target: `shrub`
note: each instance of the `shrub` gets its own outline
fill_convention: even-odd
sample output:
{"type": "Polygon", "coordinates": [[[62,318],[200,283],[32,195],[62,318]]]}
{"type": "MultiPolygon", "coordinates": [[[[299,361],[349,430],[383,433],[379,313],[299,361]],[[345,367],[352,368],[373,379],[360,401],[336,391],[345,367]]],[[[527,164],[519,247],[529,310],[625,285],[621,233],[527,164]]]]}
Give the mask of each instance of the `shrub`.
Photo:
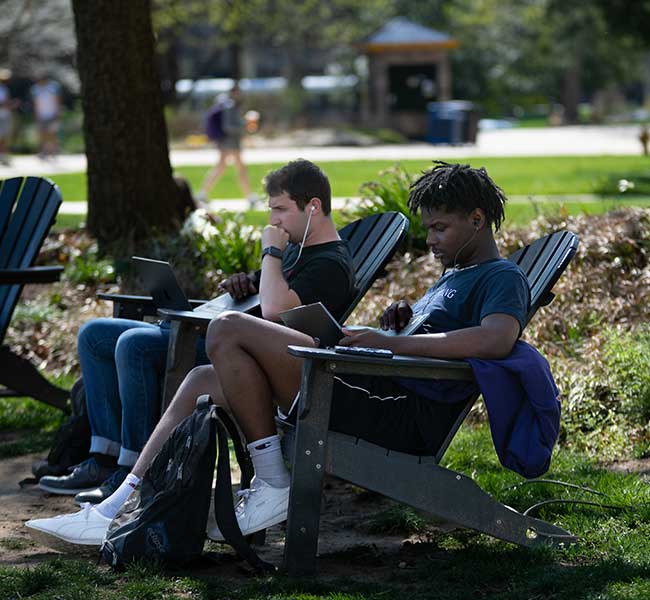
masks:
{"type": "Polygon", "coordinates": [[[146,247],[146,256],[161,260],[167,260],[173,265],[181,286],[189,297],[200,298],[212,297],[218,294],[218,284],[228,275],[239,272],[249,272],[259,268],[261,255],[261,233],[259,229],[245,224],[241,214],[223,212],[214,220],[208,219],[205,211],[195,211],[185,224],[179,235],[152,239],[146,247]]]}
{"type": "Polygon", "coordinates": [[[361,201],[357,206],[349,211],[350,217],[354,219],[388,211],[398,211],[409,217],[410,224],[406,243],[409,249],[420,251],[426,251],[426,243],[427,231],[423,226],[419,216],[411,214],[408,207],[409,188],[412,182],[411,177],[401,166],[397,165],[380,173],[380,180],[375,182],[368,182],[363,184],[360,189],[361,201]]]}
{"type": "Polygon", "coordinates": [[[116,281],[115,270],[112,260],[106,259],[99,259],[95,249],[94,253],[74,257],[68,264],[65,269],[65,275],[69,281],[75,284],[94,285],[102,283],[111,283],[116,281]]]}

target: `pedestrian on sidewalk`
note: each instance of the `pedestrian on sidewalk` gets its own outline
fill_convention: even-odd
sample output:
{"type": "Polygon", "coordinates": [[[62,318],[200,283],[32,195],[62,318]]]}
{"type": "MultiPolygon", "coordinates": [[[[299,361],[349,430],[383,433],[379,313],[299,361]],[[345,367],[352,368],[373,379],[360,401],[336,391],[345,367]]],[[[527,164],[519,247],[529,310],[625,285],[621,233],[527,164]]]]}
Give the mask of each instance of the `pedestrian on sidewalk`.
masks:
{"type": "Polygon", "coordinates": [[[11,70],[2,67],[0,70],[0,164],[7,166],[10,164],[9,157],[9,144],[12,132],[12,111],[15,106],[16,101],[12,100],[9,89],[6,84],[11,77],[11,70]]]}
{"type": "Polygon", "coordinates": [[[254,208],[259,199],[257,194],[252,192],[246,168],[241,156],[241,140],[245,130],[251,130],[253,125],[250,118],[242,118],[240,110],[241,93],[237,82],[235,82],[228,96],[219,95],[206,115],[206,132],[210,140],[215,143],[219,151],[219,159],[216,165],[208,172],[196,197],[197,201],[203,204],[207,201],[208,194],[223,174],[228,164],[232,162],[236,168],[241,188],[250,203],[250,209],[254,208]]]}
{"type": "Polygon", "coordinates": [[[36,82],[31,88],[31,95],[33,103],[34,113],[38,128],[39,136],[39,157],[43,159],[54,157],[59,152],[58,136],[60,127],[61,107],[61,86],[45,74],[40,74],[36,82]]]}

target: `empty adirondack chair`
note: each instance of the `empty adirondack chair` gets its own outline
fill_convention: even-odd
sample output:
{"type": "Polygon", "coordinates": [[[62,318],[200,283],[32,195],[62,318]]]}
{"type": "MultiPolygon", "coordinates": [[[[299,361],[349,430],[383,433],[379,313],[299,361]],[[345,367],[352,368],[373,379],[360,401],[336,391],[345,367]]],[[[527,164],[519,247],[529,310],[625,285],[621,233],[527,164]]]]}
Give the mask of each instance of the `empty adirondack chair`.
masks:
{"type": "MultiPolygon", "coordinates": [[[[0,189],[0,343],[3,341],[24,284],[33,283],[50,283],[58,280],[63,269],[59,266],[33,266],[42,244],[55,218],[62,200],[59,188],[51,181],[45,178],[29,177],[18,177],[2,181],[0,189]]],[[[0,396],[29,396],[66,411],[68,392],[48,382],[28,360],[16,354],[5,344],[0,349],[0,386],[0,396]]]]}
{"type": "MultiPolygon", "coordinates": [[[[288,433],[293,437],[292,480],[285,549],[284,566],[290,575],[309,574],[315,572],[323,475],[328,473],[359,486],[375,491],[443,519],[523,546],[571,543],[576,539],[563,529],[544,521],[523,515],[503,505],[484,492],[471,478],[440,466],[440,460],[479,394],[459,405],[457,418],[444,441],[433,456],[416,456],[392,451],[350,436],[328,430],[333,381],[334,375],[358,373],[430,379],[474,380],[468,362],[400,356],[384,359],[338,354],[330,350],[289,346],[289,353],[304,359],[296,429],[288,433]]],[[[527,276],[531,290],[530,320],[538,308],[549,303],[554,296],[551,290],[577,250],[578,238],[570,232],[562,231],[544,237],[514,253],[509,259],[518,264],[527,276]]]]}
{"type": "MultiPolygon", "coordinates": [[[[167,407],[180,384],[195,363],[197,338],[206,331],[212,316],[201,311],[201,305],[206,301],[190,300],[190,304],[195,307],[193,311],[156,310],[151,297],[119,295],[99,294],[100,298],[114,301],[113,317],[141,319],[145,316],[153,316],[157,314],[172,321],[163,398],[163,410],[167,407]]],[[[355,268],[357,295],[342,317],[341,322],[345,321],[389,261],[406,235],[409,223],[407,217],[397,212],[389,212],[381,214],[373,215],[353,222],[339,230],[340,237],[348,242],[355,268]]],[[[253,315],[260,306],[249,309],[253,315]]],[[[237,310],[237,305],[232,301],[231,309],[237,310]]],[[[227,300],[230,296],[226,294],[220,298],[227,300]]]]}

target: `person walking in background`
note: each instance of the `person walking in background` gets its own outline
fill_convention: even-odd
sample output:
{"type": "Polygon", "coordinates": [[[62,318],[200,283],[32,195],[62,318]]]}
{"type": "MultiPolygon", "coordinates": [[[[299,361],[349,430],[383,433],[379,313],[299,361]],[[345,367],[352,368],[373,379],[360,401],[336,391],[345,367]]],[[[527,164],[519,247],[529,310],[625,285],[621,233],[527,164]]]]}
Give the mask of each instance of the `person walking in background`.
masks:
{"type": "Polygon", "coordinates": [[[252,192],[245,165],[241,156],[241,139],[245,130],[251,130],[250,124],[241,116],[240,107],[241,93],[237,82],[235,82],[228,96],[219,95],[206,115],[206,132],[209,139],[215,143],[219,151],[219,159],[217,163],[207,174],[196,197],[197,201],[204,206],[210,191],[221,177],[229,163],[232,162],[237,170],[239,180],[241,188],[248,200],[251,208],[254,208],[259,198],[256,193],[252,192]]]}
{"type": "Polygon", "coordinates": [[[57,82],[41,74],[31,89],[31,94],[39,135],[39,157],[45,159],[58,153],[58,142],[57,137],[60,125],[61,107],[61,87],[57,82]]]}
{"type": "Polygon", "coordinates": [[[12,110],[14,106],[14,102],[11,98],[9,89],[5,83],[11,78],[11,71],[3,67],[0,71],[0,163],[7,166],[10,164],[9,157],[9,144],[12,131],[12,110]]]}

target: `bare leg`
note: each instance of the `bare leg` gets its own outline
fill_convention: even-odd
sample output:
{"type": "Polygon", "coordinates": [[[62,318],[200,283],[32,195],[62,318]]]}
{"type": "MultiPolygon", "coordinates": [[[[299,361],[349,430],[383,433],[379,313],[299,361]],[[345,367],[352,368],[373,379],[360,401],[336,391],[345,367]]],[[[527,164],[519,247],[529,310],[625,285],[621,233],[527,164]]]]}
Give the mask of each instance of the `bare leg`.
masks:
{"type": "Polygon", "coordinates": [[[244,194],[248,198],[251,194],[251,188],[247,173],[246,167],[242,160],[239,150],[232,153],[233,160],[238,173],[240,185],[244,194]]]}
{"type": "Polygon", "coordinates": [[[289,410],[300,387],[302,360],[287,354],[287,346],[291,344],[314,347],[314,343],[311,337],[278,324],[240,313],[226,312],[211,322],[206,339],[206,349],[221,385],[222,392],[246,439],[250,442],[276,434],[274,419],[274,407],[276,403],[285,411],[289,410]]]}
{"type": "Polygon", "coordinates": [[[181,421],[192,413],[196,405],[196,398],[203,394],[209,394],[216,405],[228,408],[216,375],[214,370],[210,365],[193,368],[181,384],[172,402],[161,418],[141,452],[138,459],[131,472],[141,478],[170,435],[172,431],[181,421]]]}
{"type": "Polygon", "coordinates": [[[57,133],[56,129],[47,131],[47,153],[51,156],[55,156],[58,152],[58,144],[57,133]]]}
{"type": "Polygon", "coordinates": [[[201,191],[207,196],[207,195],[224,173],[228,163],[229,152],[221,150],[220,153],[219,160],[213,169],[210,170],[206,176],[201,186],[201,191]]]}

